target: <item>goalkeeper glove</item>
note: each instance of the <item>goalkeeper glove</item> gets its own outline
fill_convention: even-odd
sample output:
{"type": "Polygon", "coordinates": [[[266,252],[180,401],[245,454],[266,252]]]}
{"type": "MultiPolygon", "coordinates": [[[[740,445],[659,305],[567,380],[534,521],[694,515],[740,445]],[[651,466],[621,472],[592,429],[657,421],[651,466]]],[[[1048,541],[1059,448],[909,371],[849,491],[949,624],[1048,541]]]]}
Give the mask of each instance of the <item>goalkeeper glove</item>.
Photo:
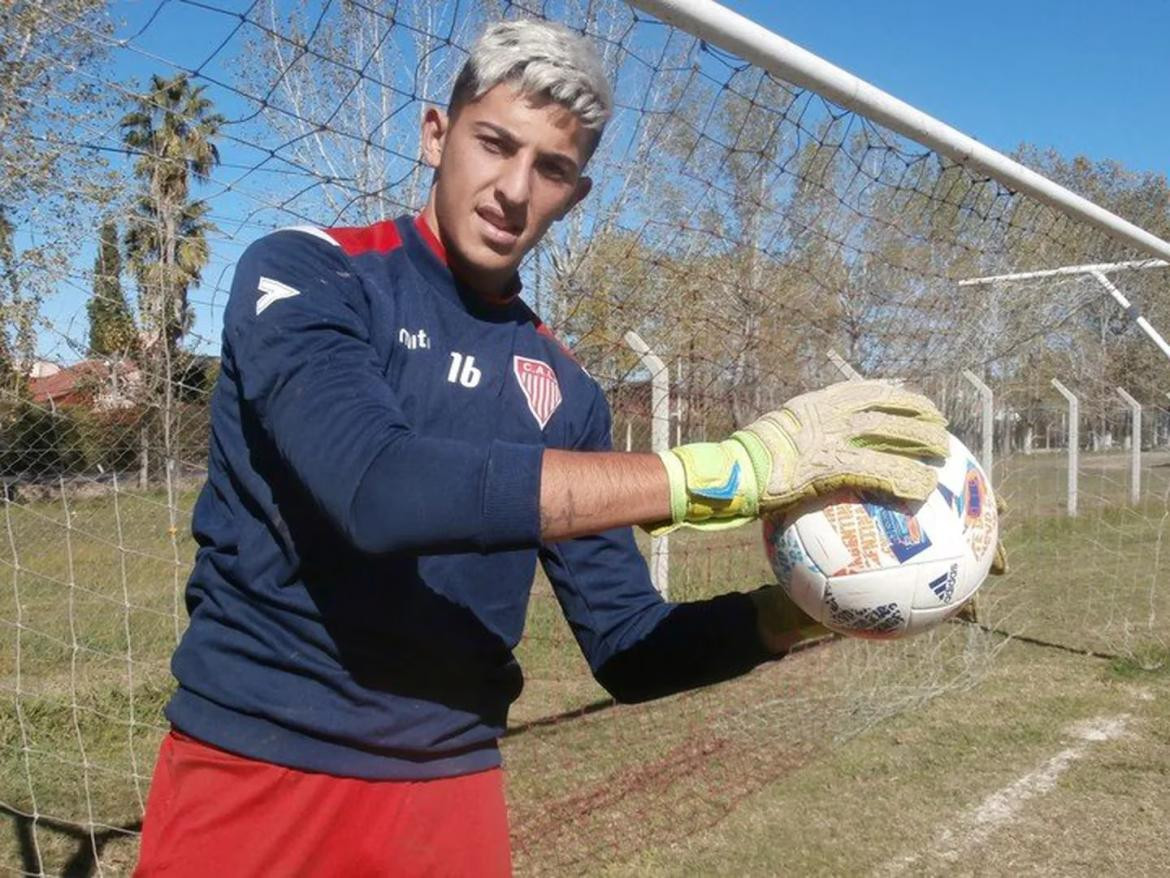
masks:
{"type": "Polygon", "coordinates": [[[934,490],[938,474],[921,459],[945,459],[949,445],[945,419],[929,399],[880,380],[843,382],[793,398],[781,409],[767,414],[723,442],[687,444],[659,454],[667,470],[670,484],[671,520],[651,530],[658,536],[684,525],[709,531],[739,526],[762,515],[782,511],[806,498],[847,487],[862,490],[877,490],[911,501],[923,500],[934,490]]]}
{"type": "MultiPolygon", "coordinates": [[[[989,572],[993,575],[1005,575],[1008,571],[1008,562],[1006,549],[1001,537],[997,542],[996,551],[989,572]]],[[[1002,529],[1004,516],[1007,510],[1006,502],[996,493],[997,526],[1002,529]]]]}

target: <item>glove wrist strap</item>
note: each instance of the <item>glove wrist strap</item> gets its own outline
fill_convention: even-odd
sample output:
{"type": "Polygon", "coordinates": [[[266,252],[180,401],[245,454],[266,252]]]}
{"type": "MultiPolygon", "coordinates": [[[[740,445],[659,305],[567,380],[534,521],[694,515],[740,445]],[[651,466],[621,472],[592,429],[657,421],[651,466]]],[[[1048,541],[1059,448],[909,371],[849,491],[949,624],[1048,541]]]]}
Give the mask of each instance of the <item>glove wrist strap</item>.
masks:
{"type": "Polygon", "coordinates": [[[658,452],[658,456],[663,463],[667,473],[669,485],[671,523],[678,524],[685,521],[689,503],[686,474],[683,464],[673,452],[667,451],[658,452]]]}

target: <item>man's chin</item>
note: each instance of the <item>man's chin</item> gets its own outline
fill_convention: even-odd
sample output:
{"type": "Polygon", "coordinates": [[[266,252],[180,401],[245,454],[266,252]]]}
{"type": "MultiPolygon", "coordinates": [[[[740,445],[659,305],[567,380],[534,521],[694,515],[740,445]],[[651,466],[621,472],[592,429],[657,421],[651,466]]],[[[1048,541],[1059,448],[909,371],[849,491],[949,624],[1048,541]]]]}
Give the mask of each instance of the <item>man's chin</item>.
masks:
{"type": "Polygon", "coordinates": [[[510,262],[518,249],[517,243],[509,245],[482,239],[478,255],[481,261],[488,263],[495,263],[497,267],[501,268],[510,262]]]}
{"type": "Polygon", "coordinates": [[[516,255],[519,251],[519,245],[503,250],[492,247],[486,242],[478,242],[479,246],[469,248],[461,254],[464,270],[468,277],[485,276],[505,280],[511,277],[518,268],[519,260],[516,255]]]}
{"type": "Polygon", "coordinates": [[[520,261],[523,254],[521,239],[517,238],[509,242],[498,241],[481,236],[478,241],[473,253],[469,254],[477,265],[486,271],[499,272],[514,270],[520,261]]]}

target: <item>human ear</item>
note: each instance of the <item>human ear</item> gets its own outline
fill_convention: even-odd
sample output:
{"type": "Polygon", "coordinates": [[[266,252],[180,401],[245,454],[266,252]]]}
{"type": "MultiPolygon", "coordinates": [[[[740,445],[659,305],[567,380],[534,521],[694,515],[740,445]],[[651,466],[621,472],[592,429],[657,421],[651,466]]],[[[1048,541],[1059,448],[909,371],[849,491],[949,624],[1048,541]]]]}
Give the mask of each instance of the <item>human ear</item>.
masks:
{"type": "Polygon", "coordinates": [[[587,176],[582,176],[577,181],[575,190],[569,202],[557,219],[562,219],[578,204],[589,194],[592,188],[592,179],[587,176]]]}
{"type": "Polygon", "coordinates": [[[440,109],[432,106],[427,108],[423,115],[420,138],[423,162],[433,168],[438,168],[441,162],[445,140],[450,127],[450,121],[447,113],[440,109]]]}

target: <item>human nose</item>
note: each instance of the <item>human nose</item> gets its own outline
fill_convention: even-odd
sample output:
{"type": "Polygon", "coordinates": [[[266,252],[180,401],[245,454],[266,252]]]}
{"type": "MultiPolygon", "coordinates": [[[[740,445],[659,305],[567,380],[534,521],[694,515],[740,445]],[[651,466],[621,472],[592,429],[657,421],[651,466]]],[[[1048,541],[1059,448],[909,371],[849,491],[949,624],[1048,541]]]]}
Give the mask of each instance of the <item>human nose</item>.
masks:
{"type": "Polygon", "coordinates": [[[507,205],[519,207],[527,205],[530,196],[532,164],[518,154],[505,164],[497,182],[497,193],[507,205]]]}

